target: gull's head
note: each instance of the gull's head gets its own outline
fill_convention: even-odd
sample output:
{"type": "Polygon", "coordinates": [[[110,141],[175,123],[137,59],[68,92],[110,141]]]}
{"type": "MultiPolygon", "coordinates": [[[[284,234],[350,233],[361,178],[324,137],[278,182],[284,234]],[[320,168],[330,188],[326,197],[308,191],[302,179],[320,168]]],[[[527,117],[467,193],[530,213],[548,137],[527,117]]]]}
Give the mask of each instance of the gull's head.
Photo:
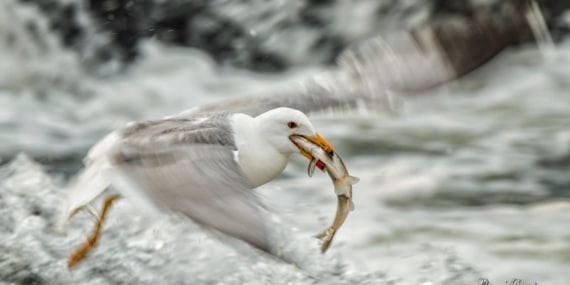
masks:
{"type": "Polygon", "coordinates": [[[298,152],[307,158],[312,159],[311,155],[290,140],[291,136],[301,136],[328,152],[333,151],[329,143],[316,132],[312,124],[306,115],[300,111],[289,108],[278,108],[269,111],[258,116],[260,129],[264,137],[281,152],[288,155],[298,152]]]}

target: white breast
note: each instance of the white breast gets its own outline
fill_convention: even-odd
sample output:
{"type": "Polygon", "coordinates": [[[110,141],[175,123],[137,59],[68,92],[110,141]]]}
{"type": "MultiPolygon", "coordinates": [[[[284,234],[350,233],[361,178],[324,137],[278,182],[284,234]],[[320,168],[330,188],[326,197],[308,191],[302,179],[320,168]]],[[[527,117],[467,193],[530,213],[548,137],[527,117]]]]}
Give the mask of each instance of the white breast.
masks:
{"type": "Polygon", "coordinates": [[[237,148],[237,161],[246,177],[253,186],[257,187],[270,181],[280,174],[285,168],[289,158],[288,156],[280,152],[272,145],[265,140],[263,134],[260,133],[256,122],[252,117],[242,114],[234,114],[230,119],[231,126],[234,131],[234,138],[237,148]]]}

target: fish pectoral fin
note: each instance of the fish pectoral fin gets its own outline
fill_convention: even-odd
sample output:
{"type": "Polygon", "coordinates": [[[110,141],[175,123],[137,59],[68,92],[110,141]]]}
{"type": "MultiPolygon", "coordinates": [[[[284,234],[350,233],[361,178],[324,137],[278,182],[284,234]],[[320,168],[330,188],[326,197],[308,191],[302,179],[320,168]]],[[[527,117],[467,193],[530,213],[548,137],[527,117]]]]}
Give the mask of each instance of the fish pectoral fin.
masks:
{"type": "Polygon", "coordinates": [[[312,177],[315,171],[315,168],[319,168],[323,173],[326,173],[326,169],[327,170],[323,162],[316,158],[313,158],[310,162],[308,166],[307,172],[309,177],[312,177]]]}
{"type": "Polygon", "coordinates": [[[353,185],[359,182],[361,180],[357,177],[351,176],[349,176],[349,182],[352,186],[353,185]]]}
{"type": "Polygon", "coordinates": [[[319,161],[315,158],[313,158],[310,162],[308,166],[307,172],[309,177],[312,177],[315,171],[317,161],[319,161]]]}

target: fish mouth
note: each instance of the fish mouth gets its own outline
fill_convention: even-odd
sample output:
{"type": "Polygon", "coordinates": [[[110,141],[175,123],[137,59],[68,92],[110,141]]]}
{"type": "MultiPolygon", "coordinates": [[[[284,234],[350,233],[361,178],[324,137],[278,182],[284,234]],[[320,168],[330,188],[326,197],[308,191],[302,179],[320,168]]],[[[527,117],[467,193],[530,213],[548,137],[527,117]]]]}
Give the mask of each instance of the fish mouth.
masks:
{"type": "MultiPolygon", "coordinates": [[[[308,141],[321,148],[328,154],[332,157],[334,154],[333,148],[321,135],[317,133],[313,136],[304,135],[296,134],[292,134],[289,138],[292,143],[299,149],[300,154],[312,161],[315,158],[311,154],[296,142],[295,139],[296,137],[300,137],[308,141]]],[[[317,163],[317,167],[322,170],[324,169],[325,165],[322,163],[317,163]]]]}

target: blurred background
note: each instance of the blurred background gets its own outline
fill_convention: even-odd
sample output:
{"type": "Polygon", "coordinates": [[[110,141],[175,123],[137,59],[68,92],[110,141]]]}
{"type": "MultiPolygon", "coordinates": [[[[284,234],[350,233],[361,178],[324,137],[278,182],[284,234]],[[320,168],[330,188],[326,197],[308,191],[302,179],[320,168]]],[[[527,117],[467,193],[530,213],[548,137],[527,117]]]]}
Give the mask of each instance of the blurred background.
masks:
{"type": "MultiPolygon", "coordinates": [[[[0,9],[0,284],[320,284],[479,284],[482,277],[497,285],[518,278],[544,284],[565,284],[570,278],[570,202],[570,9],[570,1],[537,1],[545,21],[529,16],[529,1],[477,0],[465,1],[319,0],[195,0],[1,0],[0,9]],[[104,135],[130,121],[158,118],[208,103],[257,94],[272,95],[271,90],[335,68],[335,61],[341,52],[374,37],[433,28],[456,75],[446,83],[412,92],[387,91],[396,102],[385,110],[347,117],[315,117],[315,127],[338,151],[351,173],[362,180],[354,188],[355,209],[337,235],[328,256],[306,259],[306,267],[289,265],[257,252],[236,249],[198,229],[195,225],[174,219],[148,227],[126,201],[118,204],[107,225],[99,247],[71,274],[65,267],[65,256],[86,237],[93,219],[84,214],[64,233],[54,233],[53,224],[67,181],[79,170],[86,151],[104,135]]],[[[314,255],[315,248],[306,244],[333,219],[336,202],[328,175],[305,176],[306,162],[297,158],[280,179],[258,190],[284,222],[280,225],[305,239],[291,243],[299,256],[314,255]]]]}

